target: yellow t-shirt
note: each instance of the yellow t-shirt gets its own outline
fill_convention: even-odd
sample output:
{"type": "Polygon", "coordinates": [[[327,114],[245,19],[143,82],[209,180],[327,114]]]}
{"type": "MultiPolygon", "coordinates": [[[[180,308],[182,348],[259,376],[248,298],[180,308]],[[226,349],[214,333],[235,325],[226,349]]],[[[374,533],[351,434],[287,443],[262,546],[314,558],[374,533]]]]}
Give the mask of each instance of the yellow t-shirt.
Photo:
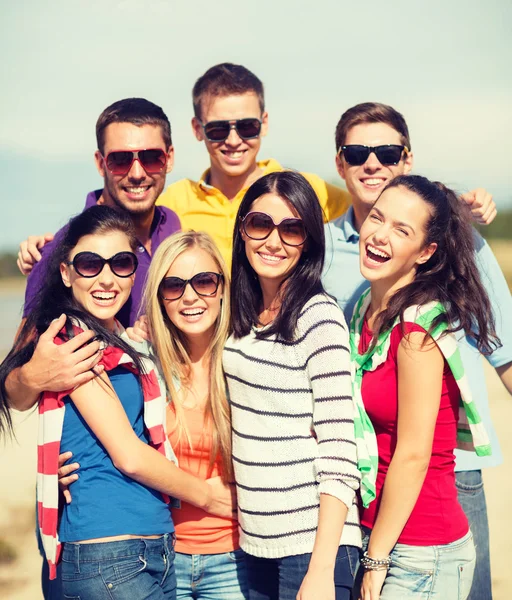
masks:
{"type": "MultiPolygon", "coordinates": [[[[247,188],[241,189],[232,201],[228,200],[221,191],[206,183],[208,173],[208,169],[198,182],[187,179],[183,179],[172,184],[160,195],[157,204],[166,206],[177,214],[180,220],[183,231],[192,230],[208,232],[215,241],[229,268],[231,263],[233,231],[238,209],[247,188]]],[[[314,189],[319,199],[324,215],[325,222],[334,220],[346,211],[351,202],[350,194],[344,190],[326,182],[316,175],[307,173],[302,173],[314,189]]],[[[285,169],[274,159],[259,161],[257,166],[263,171],[263,175],[285,169]]]]}

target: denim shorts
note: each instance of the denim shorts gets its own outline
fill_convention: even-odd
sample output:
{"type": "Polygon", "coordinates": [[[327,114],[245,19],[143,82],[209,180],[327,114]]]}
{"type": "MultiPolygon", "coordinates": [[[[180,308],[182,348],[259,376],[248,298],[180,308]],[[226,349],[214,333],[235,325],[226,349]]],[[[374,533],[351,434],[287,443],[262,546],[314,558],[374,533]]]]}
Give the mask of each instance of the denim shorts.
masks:
{"type": "MultiPolygon", "coordinates": [[[[445,545],[427,546],[415,546],[397,543],[391,553],[391,564],[382,589],[380,600],[412,599],[417,600],[466,600],[470,591],[475,567],[476,557],[472,534],[469,532],[457,541],[445,545]]],[[[356,581],[355,596],[357,596],[363,570],[361,566],[356,581]]],[[[364,535],[362,552],[368,548],[369,535],[364,535]]]]}
{"type": "Polygon", "coordinates": [[[126,540],[91,544],[64,543],[62,555],[62,586],[64,599],[73,600],[140,600],[144,599],[159,600],[176,600],[176,583],[174,567],[174,534],[166,534],[156,539],[139,538],[126,540]]]}
{"type": "Polygon", "coordinates": [[[175,566],[177,585],[177,600],[248,600],[248,588],[245,555],[241,549],[230,552],[215,554],[186,554],[177,552],[175,558],[175,566]]]}

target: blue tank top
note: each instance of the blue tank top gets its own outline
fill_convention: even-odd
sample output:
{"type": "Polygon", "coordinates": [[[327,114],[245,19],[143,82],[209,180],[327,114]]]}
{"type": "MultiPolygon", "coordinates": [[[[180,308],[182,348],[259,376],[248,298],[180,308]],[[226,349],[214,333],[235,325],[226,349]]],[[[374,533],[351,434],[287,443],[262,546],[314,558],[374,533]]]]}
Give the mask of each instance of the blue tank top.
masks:
{"type": "MultiPolygon", "coordinates": [[[[71,461],[80,463],[79,479],[71,485],[72,503],[65,505],[59,525],[59,537],[62,542],[70,542],[102,537],[131,534],[136,535],[154,535],[173,532],[174,528],[170,511],[161,494],[127,477],[117,470],[105,449],[81,416],[71,399],[67,397],[60,452],[73,451],[71,461]]],[[[144,443],[149,443],[143,420],[143,395],[137,377],[125,368],[117,367],[108,373],[111,383],[122,404],[135,433],[144,443]]]]}

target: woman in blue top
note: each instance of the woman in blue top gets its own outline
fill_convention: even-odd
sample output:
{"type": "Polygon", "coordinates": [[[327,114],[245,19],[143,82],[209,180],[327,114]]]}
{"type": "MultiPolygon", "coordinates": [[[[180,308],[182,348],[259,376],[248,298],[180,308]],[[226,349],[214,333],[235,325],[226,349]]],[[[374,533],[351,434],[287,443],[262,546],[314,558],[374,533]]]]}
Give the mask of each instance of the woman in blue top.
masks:
{"type": "Polygon", "coordinates": [[[56,471],[53,467],[59,448],[71,448],[81,464],[80,478],[73,488],[74,502],[64,506],[58,529],[62,550],[63,596],[92,599],[131,598],[174,599],[176,587],[173,562],[173,525],[166,499],[159,492],[174,496],[223,516],[232,514],[231,491],[217,478],[206,482],[185,473],[163,455],[163,416],[155,413],[161,394],[151,361],[139,354],[120,336],[121,330],[114,317],[129,297],[137,266],[135,233],[130,219],[122,213],[103,206],[95,206],[72,219],[62,241],[53,253],[36,307],[28,318],[14,347],[0,367],[0,432],[7,433],[12,429],[4,382],[10,370],[26,363],[32,355],[39,336],[53,320],[66,313],[69,322],[59,337],[64,340],[74,336],[79,329],[93,329],[104,344],[103,370],[95,379],[59,397],[44,393],[40,403],[38,506],[44,545],[53,571],[60,552],[57,528],[56,471]],[[150,438],[159,451],[149,447],[150,438]]]}

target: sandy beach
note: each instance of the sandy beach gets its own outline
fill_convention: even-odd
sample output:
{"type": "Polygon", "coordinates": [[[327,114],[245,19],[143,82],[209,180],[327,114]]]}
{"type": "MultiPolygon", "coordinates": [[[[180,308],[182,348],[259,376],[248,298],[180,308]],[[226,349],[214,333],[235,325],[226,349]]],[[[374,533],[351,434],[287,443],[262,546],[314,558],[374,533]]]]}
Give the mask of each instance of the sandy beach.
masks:
{"type": "MultiPolygon", "coordinates": [[[[0,598],[12,600],[41,600],[39,577],[41,562],[36,546],[34,532],[34,494],[36,463],[37,413],[14,413],[17,441],[0,447],[0,480],[2,484],[0,491],[0,537],[13,545],[19,557],[11,564],[0,566],[0,598]]],[[[491,557],[492,561],[494,600],[508,600],[512,586],[512,572],[510,568],[512,524],[507,516],[510,508],[507,491],[512,491],[512,481],[505,477],[506,469],[509,473],[512,459],[512,439],[508,430],[512,417],[512,400],[493,370],[487,367],[486,372],[493,418],[503,449],[505,465],[485,471],[485,482],[491,530],[491,557]]]]}

